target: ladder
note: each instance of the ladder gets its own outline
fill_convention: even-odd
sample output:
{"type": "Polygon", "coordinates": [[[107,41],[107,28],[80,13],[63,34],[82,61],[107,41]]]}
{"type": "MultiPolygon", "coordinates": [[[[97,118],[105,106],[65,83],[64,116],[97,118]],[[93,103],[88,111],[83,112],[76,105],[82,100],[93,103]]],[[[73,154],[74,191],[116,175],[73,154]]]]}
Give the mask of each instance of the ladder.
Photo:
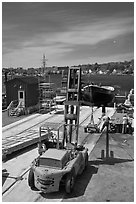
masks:
{"type": "Polygon", "coordinates": [[[64,113],[64,120],[63,145],[63,147],[65,143],[72,143],[73,138],[72,137],[73,130],[75,130],[75,139],[74,143],[76,147],[77,143],[78,143],[78,138],[79,120],[80,107],[81,95],[81,68],[77,67],[71,67],[69,68],[68,77],[67,90],[65,106],[64,113]]]}

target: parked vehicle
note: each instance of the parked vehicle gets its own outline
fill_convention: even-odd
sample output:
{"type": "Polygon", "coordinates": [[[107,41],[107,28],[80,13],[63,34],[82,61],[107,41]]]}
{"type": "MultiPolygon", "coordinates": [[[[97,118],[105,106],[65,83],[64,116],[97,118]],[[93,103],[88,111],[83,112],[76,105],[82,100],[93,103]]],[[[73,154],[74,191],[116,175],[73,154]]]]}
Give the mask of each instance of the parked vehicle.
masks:
{"type": "Polygon", "coordinates": [[[47,193],[59,191],[61,185],[63,185],[65,188],[66,193],[70,193],[73,189],[75,181],[76,176],[82,174],[82,173],[87,166],[88,162],[88,150],[82,146],[78,146],[75,150],[74,145],[69,144],[69,148],[67,145],[66,149],[49,149],[41,156],[36,159],[32,164],[32,166],[29,172],[28,181],[29,186],[33,189],[34,188],[36,188],[41,191],[45,193],[47,193]]]}

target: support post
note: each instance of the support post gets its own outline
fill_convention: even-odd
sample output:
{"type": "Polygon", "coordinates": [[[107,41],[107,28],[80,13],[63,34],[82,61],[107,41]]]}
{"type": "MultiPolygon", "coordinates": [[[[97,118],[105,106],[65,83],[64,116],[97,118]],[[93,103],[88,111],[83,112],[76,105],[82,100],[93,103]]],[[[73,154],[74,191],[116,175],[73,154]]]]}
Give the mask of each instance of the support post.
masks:
{"type": "Polygon", "coordinates": [[[56,136],[58,136],[57,141],[57,149],[59,149],[59,128],[57,132],[58,135],[56,136]]]}
{"type": "Polygon", "coordinates": [[[104,105],[102,105],[102,116],[104,116],[106,112],[106,109],[104,105]]]}
{"type": "Polygon", "coordinates": [[[116,102],[114,102],[114,109],[116,109],[116,102]]]}
{"type": "Polygon", "coordinates": [[[41,126],[39,129],[39,138],[38,147],[38,151],[39,155],[42,155],[42,149],[41,136],[41,126]]]}
{"type": "Polygon", "coordinates": [[[106,134],[106,159],[109,158],[109,123],[107,123],[106,134]]]}
{"type": "Polygon", "coordinates": [[[39,143],[41,143],[41,127],[39,127],[39,143]]]}

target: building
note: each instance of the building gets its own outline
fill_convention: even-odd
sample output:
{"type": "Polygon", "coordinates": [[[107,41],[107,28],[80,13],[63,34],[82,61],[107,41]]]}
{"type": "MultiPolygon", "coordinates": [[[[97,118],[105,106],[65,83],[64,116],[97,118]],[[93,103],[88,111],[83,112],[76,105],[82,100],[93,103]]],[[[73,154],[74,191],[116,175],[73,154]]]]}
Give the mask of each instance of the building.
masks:
{"type": "Polygon", "coordinates": [[[21,102],[24,108],[25,108],[36,105],[38,102],[39,93],[38,90],[38,79],[35,77],[30,77],[26,76],[24,77],[18,77],[11,80],[5,81],[6,90],[6,94],[7,106],[12,102],[10,101],[18,101],[18,103],[21,102]]]}

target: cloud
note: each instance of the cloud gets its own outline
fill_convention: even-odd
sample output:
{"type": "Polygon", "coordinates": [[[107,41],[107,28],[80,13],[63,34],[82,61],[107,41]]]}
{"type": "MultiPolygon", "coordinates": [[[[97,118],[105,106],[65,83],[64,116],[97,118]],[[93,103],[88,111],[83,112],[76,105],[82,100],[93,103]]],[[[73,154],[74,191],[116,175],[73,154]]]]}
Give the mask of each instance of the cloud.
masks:
{"type": "Polygon", "coordinates": [[[41,46],[41,49],[45,48],[46,52],[51,53],[55,53],[63,56],[64,55],[77,49],[79,49],[79,46],[91,46],[96,46],[96,45],[113,39],[113,40],[118,37],[121,36],[129,35],[134,32],[133,31],[133,19],[131,18],[122,18],[117,20],[116,18],[112,19],[108,18],[109,19],[99,19],[94,23],[86,24],[82,24],[69,28],[69,30],[65,32],[45,33],[46,34],[40,33],[39,35],[39,33],[34,36],[29,41],[25,41],[21,44],[22,48],[40,48],[41,46]]]}
{"type": "MultiPolygon", "coordinates": [[[[21,5],[17,11],[17,9],[19,4],[15,4],[17,14],[20,10],[20,14],[18,17],[13,13],[14,9],[12,8],[12,15],[8,17],[8,21],[3,20],[3,47],[6,53],[6,49],[11,50],[8,48],[16,49],[17,47],[20,48],[23,46],[33,46],[31,47],[50,45],[52,46],[53,43],[68,44],[70,45],[87,44],[93,45],[102,41],[106,39],[112,38],[116,36],[130,32],[133,32],[133,17],[121,14],[108,16],[99,16],[105,13],[103,12],[96,16],[93,11],[92,14],[88,13],[89,10],[85,4],[82,4],[83,9],[82,16],[80,12],[81,8],[78,3],[77,11],[75,8],[75,4],[72,6],[68,4],[68,8],[62,4],[58,9],[59,3],[55,9],[55,4],[42,4],[43,8],[38,4],[30,4],[20,4],[24,6],[22,8],[21,5]],[[85,10],[87,13],[86,15],[85,10]]],[[[100,8],[97,9],[100,10],[100,8]]]]}
{"type": "MultiPolygon", "coordinates": [[[[9,3],[6,9],[4,7],[3,14],[3,58],[5,62],[8,61],[8,57],[14,61],[15,63],[18,56],[18,61],[22,62],[21,56],[26,57],[26,61],[32,61],[32,55],[35,62],[41,57],[43,53],[47,54],[48,58],[58,61],[64,60],[68,61],[67,58],[74,60],[82,59],[86,59],[91,51],[93,51],[97,57],[101,57],[103,53],[108,56],[109,53],[114,54],[115,49],[112,48],[109,42],[119,38],[124,39],[124,36],[131,36],[134,31],[133,12],[133,6],[129,4],[99,4],[101,3],[96,4],[72,3],[68,4],[64,3],[60,4],[56,3],[36,4],[26,3],[22,4],[18,3],[9,3]],[[108,52],[105,51],[108,46],[108,52]]],[[[127,46],[129,46],[129,42],[127,40],[126,46],[120,45],[120,54],[128,52],[127,46]]],[[[131,46],[133,41],[131,40],[131,46]]]]}
{"type": "Polygon", "coordinates": [[[58,42],[66,44],[82,44],[87,44],[93,45],[98,43],[102,41],[108,39],[106,40],[111,39],[120,35],[126,35],[124,34],[133,32],[132,19],[133,18],[124,18],[119,20],[115,19],[106,19],[100,20],[92,24],[91,22],[87,25],[83,25],[71,27],[72,28],[68,31],[55,34],[54,39],[53,36],[52,36],[48,38],[48,43],[58,42]]]}

